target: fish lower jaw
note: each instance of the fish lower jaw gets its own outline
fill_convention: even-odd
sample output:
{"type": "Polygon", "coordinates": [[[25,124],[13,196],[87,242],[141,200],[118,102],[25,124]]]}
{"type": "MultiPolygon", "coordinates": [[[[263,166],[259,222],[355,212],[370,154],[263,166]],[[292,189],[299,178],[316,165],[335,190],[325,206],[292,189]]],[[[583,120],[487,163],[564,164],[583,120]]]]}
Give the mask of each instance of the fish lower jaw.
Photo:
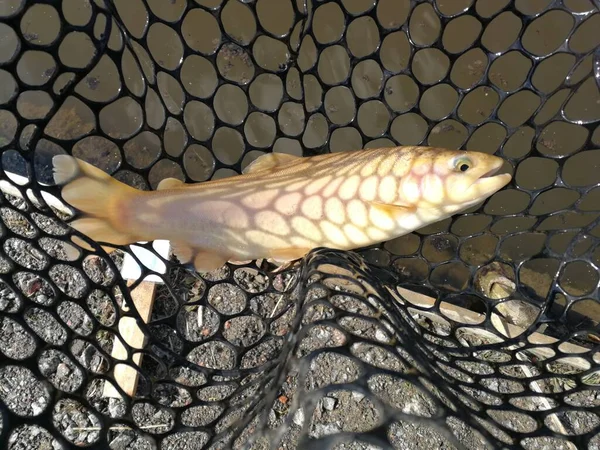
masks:
{"type": "Polygon", "coordinates": [[[460,189],[456,188],[447,194],[443,204],[459,211],[463,209],[467,209],[475,205],[484,201],[511,182],[512,175],[507,173],[497,175],[478,178],[471,184],[460,189]]]}
{"type": "Polygon", "coordinates": [[[480,190],[480,195],[486,195],[481,191],[490,191],[490,194],[500,189],[508,184],[512,180],[512,175],[507,173],[491,176],[485,176],[480,178],[474,182],[470,189],[476,187],[479,192],[480,190]]]}

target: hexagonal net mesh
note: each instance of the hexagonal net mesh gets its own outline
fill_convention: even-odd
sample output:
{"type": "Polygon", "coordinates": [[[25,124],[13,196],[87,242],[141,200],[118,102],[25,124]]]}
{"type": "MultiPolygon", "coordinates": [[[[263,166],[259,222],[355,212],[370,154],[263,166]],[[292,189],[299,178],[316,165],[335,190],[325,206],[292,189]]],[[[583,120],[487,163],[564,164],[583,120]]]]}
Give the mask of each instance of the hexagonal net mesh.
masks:
{"type": "Polygon", "coordinates": [[[0,446],[7,449],[88,447],[105,449],[298,448],[600,448],[598,321],[600,174],[600,61],[599,4],[590,0],[433,0],[349,0],[327,1],[277,0],[81,0],[43,1],[4,0],[0,4],[0,146],[2,150],[0,284],[0,446]],[[394,240],[350,253],[317,248],[295,266],[277,273],[265,260],[231,264],[209,274],[192,271],[151,243],[127,246],[107,255],[96,243],[92,253],[70,240],[81,235],[65,224],[73,212],[63,207],[51,177],[50,158],[58,153],[72,154],[141,189],[153,189],[167,176],[194,183],[234,175],[268,150],[301,155],[400,145],[422,145],[479,150],[504,157],[512,183],[473,209],[394,240]],[[155,300],[142,311],[132,294],[143,290],[155,300]],[[137,264],[138,273],[129,279],[121,274],[125,257],[137,264]],[[146,268],[141,253],[154,253],[159,265],[146,268]],[[143,332],[145,339],[131,341],[132,319],[143,332]]]}

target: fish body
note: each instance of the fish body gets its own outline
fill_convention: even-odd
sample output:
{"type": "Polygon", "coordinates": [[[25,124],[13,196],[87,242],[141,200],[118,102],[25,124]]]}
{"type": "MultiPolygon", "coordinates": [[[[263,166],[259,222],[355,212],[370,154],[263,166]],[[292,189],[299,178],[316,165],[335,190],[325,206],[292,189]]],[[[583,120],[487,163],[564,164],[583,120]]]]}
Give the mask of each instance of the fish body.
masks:
{"type": "Polygon", "coordinates": [[[53,158],[55,183],[63,185],[62,198],[85,215],[71,223],[74,228],[98,242],[119,245],[162,239],[169,240],[178,259],[184,263],[193,263],[197,270],[206,271],[220,267],[227,261],[266,258],[283,263],[300,258],[317,246],[350,250],[395,238],[451,216],[481,202],[508,183],[512,177],[508,174],[492,176],[503,163],[502,159],[485,153],[448,150],[428,147],[395,147],[332,153],[309,157],[272,153],[259,157],[239,176],[188,185],[174,179],[163,180],[155,191],[137,190],[118,181],[96,167],[67,155],[57,156],[53,158]]]}

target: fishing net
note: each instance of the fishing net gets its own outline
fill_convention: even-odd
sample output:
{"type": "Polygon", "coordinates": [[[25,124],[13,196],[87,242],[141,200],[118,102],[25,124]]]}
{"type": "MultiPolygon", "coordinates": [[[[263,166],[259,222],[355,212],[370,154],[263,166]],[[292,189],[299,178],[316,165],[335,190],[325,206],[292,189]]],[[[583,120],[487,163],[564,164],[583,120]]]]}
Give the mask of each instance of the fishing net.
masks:
{"type": "Polygon", "coordinates": [[[379,0],[304,1],[300,0],[82,0],[42,1],[4,0],[0,3],[0,146],[2,150],[0,270],[0,447],[10,449],[109,448],[113,449],[290,448],[508,448],[547,449],[600,448],[598,295],[600,183],[600,16],[596,0],[439,0],[435,1],[379,0]],[[52,182],[50,163],[53,154],[70,153],[141,189],[153,189],[167,176],[194,183],[234,175],[269,150],[301,155],[397,145],[426,145],[479,150],[504,157],[513,182],[479,206],[409,235],[352,253],[317,248],[294,266],[278,272],[266,260],[231,263],[212,273],[195,273],[159,248],[161,243],[142,243],[107,254],[93,242],[93,252],[76,244],[85,238],[64,224],[75,213],[60,202],[60,191],[52,182]],[[128,257],[137,269],[133,276],[121,273],[128,257]],[[135,303],[137,298],[153,298],[152,304],[135,303]],[[144,262],[152,252],[155,265],[144,262]]]}

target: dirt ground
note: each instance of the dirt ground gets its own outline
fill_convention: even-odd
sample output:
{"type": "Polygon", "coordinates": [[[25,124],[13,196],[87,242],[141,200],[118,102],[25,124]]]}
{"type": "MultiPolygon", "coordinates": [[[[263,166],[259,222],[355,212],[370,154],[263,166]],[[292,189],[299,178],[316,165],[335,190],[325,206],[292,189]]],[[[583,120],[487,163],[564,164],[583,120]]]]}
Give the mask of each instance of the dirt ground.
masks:
{"type": "MultiPolygon", "coordinates": [[[[270,277],[256,266],[228,266],[208,274],[197,274],[177,265],[168,273],[172,290],[160,285],[147,331],[172,354],[151,343],[142,364],[138,392],[141,397],[132,408],[131,419],[143,433],[131,429],[125,417],[126,403],[120,399],[103,397],[103,376],[110,365],[103,353],[110,355],[115,337],[110,327],[115,327],[124,296],[113,287],[114,300],[101,287],[111,285],[116,275],[103,258],[89,255],[80,264],[69,261],[72,253],[63,239],[68,228],[50,217],[36,213],[26,218],[23,201],[9,196],[0,214],[12,237],[4,241],[5,254],[27,270],[11,270],[12,261],[0,260],[0,272],[10,274],[21,295],[16,295],[7,283],[0,283],[0,351],[7,357],[0,371],[0,399],[14,415],[36,416],[51,407],[52,426],[75,447],[96,443],[101,436],[103,419],[113,419],[107,438],[111,449],[153,449],[153,437],[166,436],[160,449],[203,449],[209,437],[202,427],[221,432],[232,421],[247,415],[245,399],[264,398],[273,391],[255,382],[269,374],[267,366],[287,350],[297,314],[296,291],[290,290],[299,274],[293,270],[270,277]],[[213,375],[185,366],[184,361],[215,370],[245,369],[244,375],[213,375]],[[55,404],[47,383],[67,394],[55,404]],[[48,276],[61,292],[56,292],[39,271],[49,269],[48,276]],[[34,360],[41,377],[21,363],[34,360]],[[232,411],[219,419],[228,401],[235,406],[232,411]],[[197,429],[192,431],[175,431],[181,426],[197,429]],[[28,240],[38,236],[38,249],[28,240]],[[148,378],[155,382],[151,393],[148,378]],[[249,386],[234,395],[240,386],[249,386]],[[158,403],[147,402],[149,395],[158,403]]],[[[327,349],[305,366],[290,367],[264,413],[271,430],[290,419],[279,448],[294,448],[305,424],[312,438],[343,432],[368,431],[386,420],[384,408],[425,420],[417,423],[398,418],[387,428],[387,437],[395,449],[455,448],[449,439],[426,421],[444,421],[441,405],[432,400],[447,397],[420,376],[404,344],[383,325],[387,316],[372,303],[361,300],[364,290],[359,283],[332,285],[329,292],[322,287],[310,288],[305,301],[307,306],[300,328],[313,324],[294,351],[299,358],[319,349],[327,349]],[[337,383],[318,398],[310,394],[337,383]],[[338,313],[337,322],[317,322],[333,318],[338,313]],[[305,390],[298,395],[298,382],[305,390]]],[[[439,364],[449,381],[467,382],[473,376],[492,375],[506,353],[488,351],[461,363],[461,371],[439,364]]],[[[9,449],[58,449],[62,446],[47,430],[31,424],[12,430],[9,449]]],[[[473,388],[461,389],[467,405],[475,399],[482,405],[499,405],[503,400],[489,392],[514,393],[524,389],[524,383],[488,376],[484,384],[488,392],[473,388]]],[[[562,413],[553,424],[577,435],[598,425],[598,417],[590,412],[562,413]]],[[[445,420],[467,449],[486,448],[477,432],[456,418],[445,420]]],[[[521,432],[532,431],[532,419],[522,412],[499,412],[494,419],[521,432]]],[[[441,341],[452,332],[448,326],[413,313],[414,322],[441,341]]],[[[538,384],[541,392],[566,392],[575,385],[567,376],[538,384]]],[[[569,399],[574,405],[599,406],[598,391],[578,391],[569,399]]],[[[570,448],[565,442],[546,438],[530,442],[529,449],[570,448]]],[[[524,397],[520,401],[521,411],[550,408],[551,404],[524,397]]],[[[339,449],[376,449],[376,444],[353,442],[335,445],[339,449]]],[[[523,378],[531,376],[517,366],[505,366],[505,375],[523,378]]],[[[121,251],[110,254],[118,270],[123,262],[121,251]]],[[[468,345],[487,344],[484,338],[469,336],[468,345]]],[[[510,438],[496,427],[493,432],[509,444],[510,438]]],[[[572,367],[565,365],[557,373],[572,373],[572,367]]],[[[260,440],[253,448],[268,448],[260,440]]]]}

